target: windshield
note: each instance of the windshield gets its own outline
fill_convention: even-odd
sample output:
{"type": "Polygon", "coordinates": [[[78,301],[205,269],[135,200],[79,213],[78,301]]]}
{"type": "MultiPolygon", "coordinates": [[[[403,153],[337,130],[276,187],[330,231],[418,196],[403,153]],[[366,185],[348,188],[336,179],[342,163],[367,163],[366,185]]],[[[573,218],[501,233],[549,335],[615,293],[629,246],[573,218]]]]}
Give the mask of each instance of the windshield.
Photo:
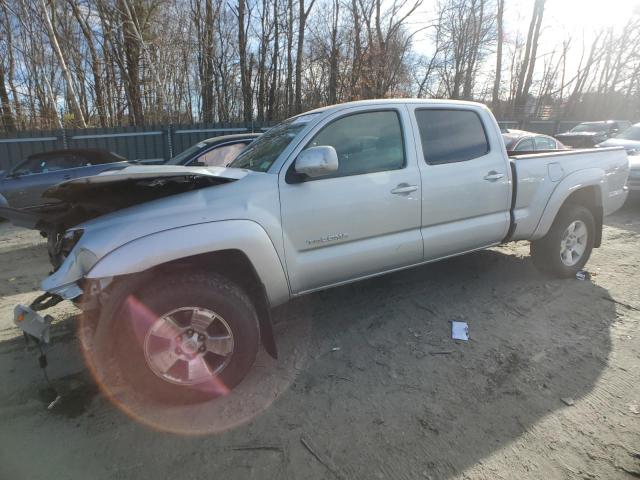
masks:
{"type": "Polygon", "coordinates": [[[169,165],[178,165],[182,164],[187,160],[194,154],[206,147],[208,145],[202,142],[188,148],[182,152],[168,160],[166,164],[169,165]]]}
{"type": "Polygon", "coordinates": [[[640,141],[640,125],[635,125],[626,129],[623,133],[619,134],[616,138],[618,139],[633,140],[640,141]]]}
{"type": "Polygon", "coordinates": [[[591,122],[587,123],[582,123],[571,129],[571,132],[598,132],[607,130],[607,124],[604,122],[591,122]]]}
{"type": "Polygon", "coordinates": [[[228,166],[232,168],[242,168],[262,172],[266,172],[277,158],[297,135],[309,122],[317,113],[312,114],[307,114],[291,118],[282,122],[269,130],[253,142],[232,162],[228,166]]]}

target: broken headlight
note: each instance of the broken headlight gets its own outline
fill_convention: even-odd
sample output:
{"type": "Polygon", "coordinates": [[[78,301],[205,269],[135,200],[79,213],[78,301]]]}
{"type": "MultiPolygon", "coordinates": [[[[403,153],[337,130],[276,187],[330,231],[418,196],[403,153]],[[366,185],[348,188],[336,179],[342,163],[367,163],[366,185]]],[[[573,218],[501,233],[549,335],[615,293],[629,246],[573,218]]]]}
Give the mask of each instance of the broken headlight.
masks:
{"type": "Polygon", "coordinates": [[[56,269],[61,265],[81,238],[84,232],[82,229],[73,229],[66,232],[58,238],[53,252],[49,252],[53,264],[56,269]]]}

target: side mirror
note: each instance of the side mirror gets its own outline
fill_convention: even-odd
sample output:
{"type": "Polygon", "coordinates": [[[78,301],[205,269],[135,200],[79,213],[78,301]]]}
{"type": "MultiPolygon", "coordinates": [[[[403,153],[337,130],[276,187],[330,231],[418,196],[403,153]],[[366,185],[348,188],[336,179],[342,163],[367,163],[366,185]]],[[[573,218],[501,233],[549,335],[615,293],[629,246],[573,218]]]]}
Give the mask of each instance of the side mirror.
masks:
{"type": "Polygon", "coordinates": [[[339,165],[336,150],[331,146],[315,146],[302,151],[297,158],[294,166],[296,173],[310,177],[316,177],[326,175],[331,173],[337,171],[339,165]]]}

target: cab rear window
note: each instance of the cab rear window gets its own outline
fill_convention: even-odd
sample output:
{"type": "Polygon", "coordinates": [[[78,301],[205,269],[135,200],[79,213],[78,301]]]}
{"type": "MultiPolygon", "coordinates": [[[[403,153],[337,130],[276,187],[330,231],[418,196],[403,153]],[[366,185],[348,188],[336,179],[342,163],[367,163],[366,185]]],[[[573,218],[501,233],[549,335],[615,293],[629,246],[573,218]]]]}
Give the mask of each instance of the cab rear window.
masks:
{"type": "Polygon", "coordinates": [[[475,112],[469,110],[449,109],[420,109],[415,112],[421,139],[425,163],[435,165],[466,161],[483,156],[489,152],[489,146],[485,131],[481,120],[475,112]]]}

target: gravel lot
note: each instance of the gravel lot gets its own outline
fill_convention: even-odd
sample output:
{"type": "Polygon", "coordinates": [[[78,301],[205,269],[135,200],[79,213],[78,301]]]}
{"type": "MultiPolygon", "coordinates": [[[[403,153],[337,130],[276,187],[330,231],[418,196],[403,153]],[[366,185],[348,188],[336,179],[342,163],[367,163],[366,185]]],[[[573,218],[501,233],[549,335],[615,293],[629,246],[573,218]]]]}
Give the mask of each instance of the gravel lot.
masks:
{"type": "Polygon", "coordinates": [[[538,273],[530,263],[527,244],[514,244],[308,296],[280,309],[276,315],[280,359],[276,362],[262,352],[251,375],[230,396],[203,405],[172,408],[138,403],[117,392],[110,398],[101,393],[86,370],[75,333],[77,313],[70,304],[55,307],[54,344],[49,353],[49,375],[64,399],[52,410],[45,409],[51,394],[39,368],[35,348],[26,348],[12,324],[13,305],[33,299],[48,268],[45,245],[36,233],[0,224],[0,479],[207,478],[297,478],[618,479],[640,478],[640,203],[635,201],[607,220],[602,244],[587,266],[593,277],[591,281],[549,279],[538,273]],[[472,336],[470,342],[451,341],[449,320],[466,319],[472,336]]]}

